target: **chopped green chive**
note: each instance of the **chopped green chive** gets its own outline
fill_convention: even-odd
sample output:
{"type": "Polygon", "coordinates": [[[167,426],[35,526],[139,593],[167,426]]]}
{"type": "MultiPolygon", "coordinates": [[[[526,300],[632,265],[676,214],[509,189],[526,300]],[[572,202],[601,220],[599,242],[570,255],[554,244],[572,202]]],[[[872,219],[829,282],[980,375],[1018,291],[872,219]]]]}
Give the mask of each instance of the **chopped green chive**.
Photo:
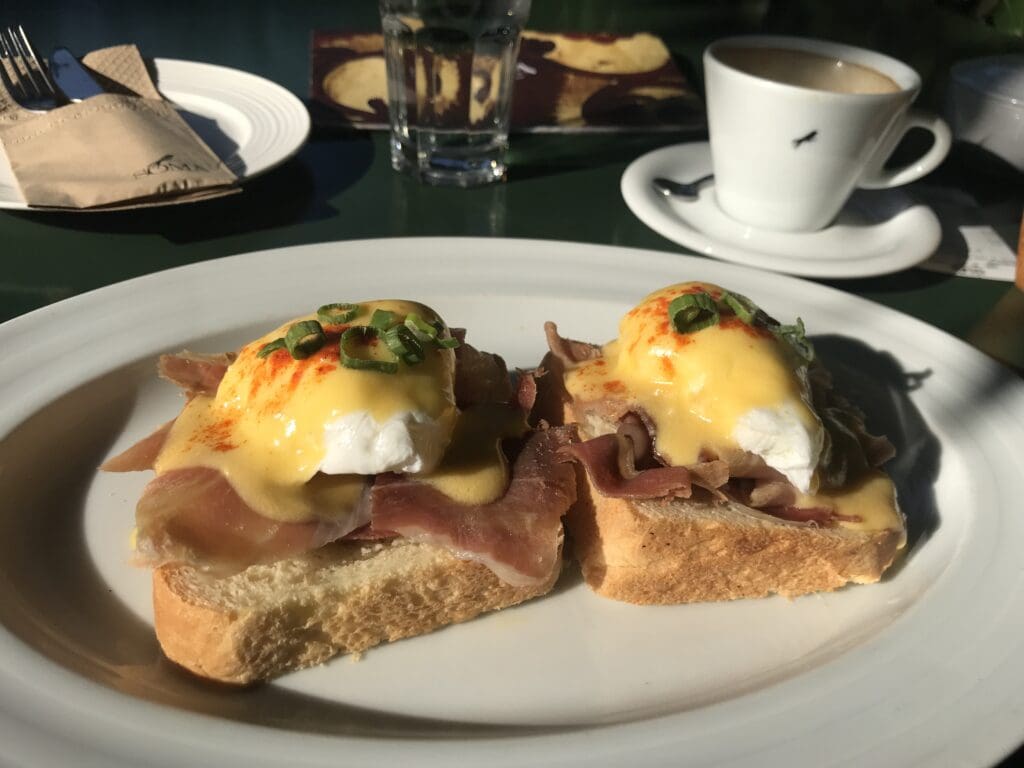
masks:
{"type": "Polygon", "coordinates": [[[414,365],[423,362],[425,358],[425,354],[423,346],[410,329],[404,325],[397,325],[384,332],[383,339],[391,352],[408,365],[414,365]]]}
{"type": "MultiPolygon", "coordinates": [[[[437,321],[429,322],[416,313],[410,313],[402,319],[396,312],[377,308],[371,315],[368,325],[350,327],[341,334],[339,341],[339,355],[341,364],[348,368],[396,374],[401,361],[410,366],[425,362],[427,343],[439,348],[448,349],[460,346],[458,339],[441,336],[448,331],[442,322],[437,321]],[[372,339],[380,339],[396,359],[393,361],[359,357],[353,348],[356,343],[364,344],[372,339]]],[[[286,348],[294,359],[305,359],[323,346],[328,338],[322,325],[335,326],[348,323],[362,311],[361,305],[348,303],[334,303],[320,306],[317,310],[318,320],[307,320],[298,322],[289,327],[285,336],[264,344],[257,353],[258,358],[265,358],[278,349],[286,348]]]]}
{"type": "Polygon", "coordinates": [[[771,330],[782,340],[788,343],[802,360],[807,363],[813,362],[815,355],[815,351],[812,343],[806,338],[805,329],[802,319],[798,317],[795,325],[780,325],[771,330]]]}
{"type": "Polygon", "coordinates": [[[339,325],[347,322],[354,318],[360,310],[359,305],[347,303],[334,303],[324,305],[318,308],[317,315],[320,322],[326,325],[339,325]]]}
{"type": "Polygon", "coordinates": [[[341,336],[339,343],[340,360],[342,365],[351,369],[365,370],[389,374],[395,374],[398,370],[398,361],[386,361],[362,358],[351,354],[347,347],[353,343],[365,343],[369,337],[378,337],[379,331],[371,326],[356,326],[346,330],[341,336]]]}
{"type": "Polygon", "coordinates": [[[723,296],[723,301],[736,315],[741,321],[748,325],[754,325],[759,308],[748,298],[740,294],[725,292],[723,296]]]}
{"type": "Polygon", "coordinates": [[[421,318],[418,314],[410,313],[406,318],[404,322],[405,326],[421,341],[436,340],[438,335],[438,330],[432,325],[421,318]]]}
{"type": "Polygon", "coordinates": [[[377,309],[373,312],[368,326],[375,328],[380,331],[384,331],[393,325],[395,321],[395,313],[387,310],[377,309]]]}
{"type": "Polygon", "coordinates": [[[688,293],[677,297],[670,303],[668,311],[670,321],[677,332],[682,333],[689,333],[698,331],[717,324],[720,318],[719,310],[713,298],[707,292],[688,293]]]}
{"type": "Polygon", "coordinates": [[[286,346],[294,359],[305,359],[322,347],[326,340],[326,336],[320,323],[314,320],[295,322],[286,333],[284,340],[286,346]]]}
{"type": "Polygon", "coordinates": [[[804,363],[811,363],[815,359],[814,345],[807,339],[803,321],[799,317],[794,325],[781,325],[767,314],[748,298],[740,294],[725,291],[718,303],[706,292],[689,293],[675,298],[669,305],[668,314],[673,327],[678,333],[689,333],[717,324],[720,319],[720,309],[729,308],[744,324],[766,329],[779,340],[788,344],[804,363]]]}
{"type": "Polygon", "coordinates": [[[282,337],[263,345],[257,353],[257,358],[264,358],[271,354],[275,351],[286,347],[285,339],[282,337]]]}

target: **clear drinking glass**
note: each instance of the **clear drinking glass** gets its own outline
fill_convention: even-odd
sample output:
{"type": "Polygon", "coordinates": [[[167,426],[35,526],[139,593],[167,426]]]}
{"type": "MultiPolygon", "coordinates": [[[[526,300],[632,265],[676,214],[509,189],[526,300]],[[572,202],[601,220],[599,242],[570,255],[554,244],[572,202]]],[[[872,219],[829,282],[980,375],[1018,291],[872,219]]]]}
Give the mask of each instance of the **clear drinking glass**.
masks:
{"type": "Polygon", "coordinates": [[[511,100],[521,31],[529,14],[530,0],[380,0],[389,96],[392,166],[397,170],[409,172],[430,183],[471,186],[504,179],[511,100]]]}

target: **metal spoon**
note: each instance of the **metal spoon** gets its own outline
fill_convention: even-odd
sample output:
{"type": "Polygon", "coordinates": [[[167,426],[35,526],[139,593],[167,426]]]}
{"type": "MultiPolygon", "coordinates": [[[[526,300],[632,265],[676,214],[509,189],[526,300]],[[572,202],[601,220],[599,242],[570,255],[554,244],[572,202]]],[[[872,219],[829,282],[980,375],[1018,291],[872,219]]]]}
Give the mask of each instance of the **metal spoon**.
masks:
{"type": "Polygon", "coordinates": [[[652,183],[656,190],[666,196],[675,196],[693,200],[698,197],[699,189],[705,184],[714,178],[714,174],[709,174],[690,182],[679,182],[661,177],[655,178],[652,183]]]}

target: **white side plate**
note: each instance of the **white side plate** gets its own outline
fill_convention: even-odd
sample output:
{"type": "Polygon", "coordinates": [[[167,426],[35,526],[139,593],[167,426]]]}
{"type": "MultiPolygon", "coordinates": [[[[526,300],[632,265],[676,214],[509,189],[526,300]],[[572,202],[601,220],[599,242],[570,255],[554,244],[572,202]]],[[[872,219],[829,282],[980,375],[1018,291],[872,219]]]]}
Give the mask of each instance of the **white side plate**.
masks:
{"type": "MultiPolygon", "coordinates": [[[[310,117],[303,103],[287,90],[273,82],[249,73],[221,66],[189,61],[157,58],[153,62],[156,69],[158,87],[167,99],[174,103],[193,129],[243,182],[269,170],[293,156],[306,140],[310,129],[310,117]]],[[[0,148],[0,209],[47,211],[47,208],[31,208],[24,201],[5,155],[0,148]]]]}
{"type": "Polygon", "coordinates": [[[808,277],[831,278],[860,278],[896,272],[920,263],[935,251],[941,239],[941,226],[929,207],[909,197],[902,189],[855,192],[832,225],[813,233],[774,232],[753,227],[732,219],[717,206],[713,181],[702,187],[697,200],[666,198],[652,187],[653,179],[660,176],[687,183],[713,172],[708,142],[694,142],[661,148],[641,156],[626,168],[621,181],[621,192],[629,208],[646,225],[668,239],[710,257],[764,269],[808,277]]]}
{"type": "Polygon", "coordinates": [[[1024,608],[1020,485],[1024,472],[1024,383],[970,347],[916,320],[842,292],[769,273],[673,254],[569,243],[438,238],[329,243],[237,256],[149,275],[52,305],[0,326],[0,500],[0,736],[7,765],[294,766],[426,765],[721,766],[991,764],[1024,738],[1024,608]],[[670,607],[636,607],[597,598],[570,568],[553,594],[522,606],[293,675],[257,689],[237,691],[196,681],[162,660],[152,635],[148,573],[127,566],[134,504],[148,474],[98,475],[96,466],[178,412],[181,395],[154,375],[155,356],[167,350],[228,350],[289,317],[328,302],[406,295],[430,303],[482,348],[503,352],[510,365],[534,365],[544,352],[542,322],[551,318],[571,337],[603,341],[615,335],[619,316],[652,289],[688,278],[719,282],[754,298],[781,321],[802,316],[840,384],[867,412],[869,427],[889,433],[901,453],[890,466],[911,526],[908,552],[882,583],[809,597],[670,607]]]}

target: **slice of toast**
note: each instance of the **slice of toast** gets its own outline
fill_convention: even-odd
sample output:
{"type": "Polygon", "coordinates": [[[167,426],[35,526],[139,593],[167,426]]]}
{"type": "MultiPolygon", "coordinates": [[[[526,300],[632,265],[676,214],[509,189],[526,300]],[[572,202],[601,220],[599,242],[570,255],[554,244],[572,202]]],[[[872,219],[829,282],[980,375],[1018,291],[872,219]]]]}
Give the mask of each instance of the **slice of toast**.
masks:
{"type": "Polygon", "coordinates": [[[387,541],[334,543],[308,554],[267,565],[256,565],[228,577],[217,577],[186,565],[164,565],[153,572],[153,599],[156,633],[167,657],[198,675],[228,683],[245,684],[324,662],[337,654],[358,653],[380,643],[418,635],[547,593],[560,575],[561,557],[543,584],[517,587],[504,583],[482,564],[460,559],[440,548],[399,538],[387,541]]]}
{"type": "MultiPolygon", "coordinates": [[[[577,501],[565,520],[586,583],[600,595],[635,604],[667,604],[763,597],[772,594],[791,596],[836,589],[849,582],[862,583],[877,582],[905,541],[905,530],[860,531],[838,526],[827,527],[783,520],[738,503],[692,499],[642,500],[606,497],[594,488],[585,470],[579,468],[577,501]]],[[[575,422],[571,403],[565,403],[565,423],[575,422]]],[[[579,424],[582,440],[593,436],[584,424],[579,424]]]]}

